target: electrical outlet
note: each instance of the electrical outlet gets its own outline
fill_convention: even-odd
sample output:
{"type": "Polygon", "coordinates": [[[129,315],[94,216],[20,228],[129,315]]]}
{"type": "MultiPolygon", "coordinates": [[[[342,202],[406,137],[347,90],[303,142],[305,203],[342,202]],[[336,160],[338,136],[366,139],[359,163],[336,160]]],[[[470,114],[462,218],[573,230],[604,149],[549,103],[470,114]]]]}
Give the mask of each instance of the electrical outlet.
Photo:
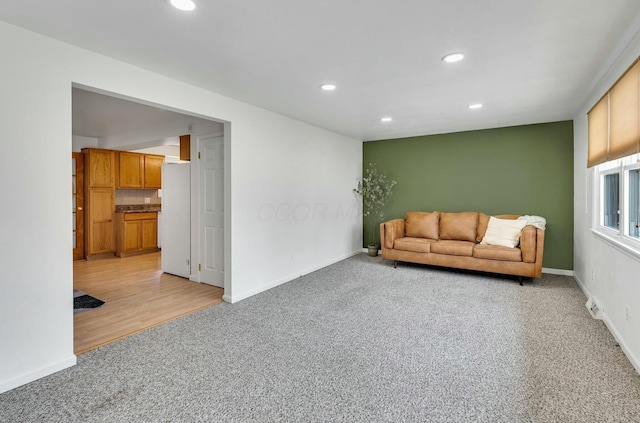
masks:
{"type": "Polygon", "coordinates": [[[630,322],[631,318],[631,310],[629,305],[627,305],[626,308],[626,321],[629,322],[630,322]]]}
{"type": "Polygon", "coordinates": [[[149,197],[145,197],[144,200],[145,204],[150,204],[151,200],[149,197]]]}

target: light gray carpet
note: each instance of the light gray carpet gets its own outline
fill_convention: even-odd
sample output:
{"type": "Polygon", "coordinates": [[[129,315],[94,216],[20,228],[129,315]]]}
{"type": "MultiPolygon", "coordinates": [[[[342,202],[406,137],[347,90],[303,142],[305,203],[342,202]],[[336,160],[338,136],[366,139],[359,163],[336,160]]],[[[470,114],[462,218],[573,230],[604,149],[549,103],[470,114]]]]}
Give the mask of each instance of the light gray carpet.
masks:
{"type": "Polygon", "coordinates": [[[391,263],[362,254],[233,305],[217,305],[80,356],[77,366],[0,395],[0,422],[149,422],[199,422],[640,422],[640,379],[601,321],[592,320],[584,305],[586,299],[572,277],[547,275],[521,287],[513,279],[409,265],[392,268],[391,263]]]}

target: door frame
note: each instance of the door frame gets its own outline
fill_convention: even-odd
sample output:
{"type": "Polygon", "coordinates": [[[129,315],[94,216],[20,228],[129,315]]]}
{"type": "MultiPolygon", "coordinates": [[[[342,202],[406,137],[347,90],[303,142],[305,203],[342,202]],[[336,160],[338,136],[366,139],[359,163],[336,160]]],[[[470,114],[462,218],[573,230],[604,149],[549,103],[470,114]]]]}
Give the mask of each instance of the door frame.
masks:
{"type": "MultiPolygon", "coordinates": [[[[72,215],[75,211],[75,228],[76,248],[73,249],[73,261],[85,259],[84,237],[84,153],[72,152],[72,160],[75,160],[76,164],[75,174],[72,173],[72,179],[75,175],[76,185],[75,183],[76,208],[72,210],[72,215]]],[[[73,185],[72,187],[72,197],[73,195],[73,185]]]]}
{"type": "Polygon", "coordinates": [[[204,259],[204,252],[202,248],[203,236],[201,229],[203,222],[201,208],[204,201],[201,184],[201,172],[203,171],[199,155],[202,145],[202,140],[217,138],[221,138],[223,142],[223,191],[224,189],[223,200],[224,225],[223,256],[224,282],[222,287],[227,295],[227,291],[229,284],[228,266],[229,246],[228,239],[229,235],[228,222],[228,216],[229,206],[227,193],[228,189],[228,175],[227,171],[228,165],[227,138],[226,133],[228,125],[226,122],[224,131],[220,133],[209,133],[198,135],[194,133],[191,134],[191,161],[192,165],[191,170],[191,196],[192,200],[191,217],[191,249],[192,253],[191,262],[191,275],[190,280],[205,283],[203,273],[200,267],[204,259]]]}

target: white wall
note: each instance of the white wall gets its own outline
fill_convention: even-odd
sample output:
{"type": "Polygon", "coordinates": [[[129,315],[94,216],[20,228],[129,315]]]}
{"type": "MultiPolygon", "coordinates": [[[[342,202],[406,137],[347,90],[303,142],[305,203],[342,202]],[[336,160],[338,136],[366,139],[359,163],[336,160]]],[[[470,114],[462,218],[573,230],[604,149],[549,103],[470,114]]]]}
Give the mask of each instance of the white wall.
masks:
{"type": "Polygon", "coordinates": [[[348,256],[359,250],[361,242],[361,217],[356,207],[352,214],[345,214],[359,203],[351,191],[361,173],[361,142],[304,124],[270,112],[0,22],[0,47],[3,62],[12,66],[0,66],[0,139],[6,152],[0,171],[2,186],[0,209],[2,241],[0,255],[0,393],[74,364],[73,343],[70,175],[71,131],[71,88],[74,83],[229,122],[225,128],[225,154],[228,159],[226,197],[228,254],[225,270],[225,299],[236,301],[348,256]],[[264,213],[270,204],[280,215],[264,213]],[[286,214],[287,206],[299,214],[286,214]]]}
{"type": "Polygon", "coordinates": [[[362,144],[339,137],[327,137],[325,131],[280,116],[265,114],[256,109],[246,116],[251,125],[238,125],[236,120],[231,123],[232,144],[231,163],[233,185],[232,195],[233,211],[233,265],[235,282],[231,292],[225,289],[225,300],[235,301],[317,269],[347,256],[360,249],[362,236],[360,200],[352,191],[360,177],[362,144]],[[238,154],[236,139],[255,140],[246,144],[242,154],[238,154]]]}
{"type": "Polygon", "coordinates": [[[98,148],[99,139],[95,138],[82,136],[74,135],[72,137],[72,152],[80,152],[84,148],[98,148]]]}
{"type": "Polygon", "coordinates": [[[574,199],[574,275],[587,295],[594,295],[604,308],[603,320],[616,338],[638,372],[640,372],[640,259],[629,255],[605,242],[590,231],[593,218],[592,190],[593,170],[586,168],[587,159],[588,125],[586,113],[598,101],[640,54],[640,37],[637,33],[639,26],[635,25],[625,43],[611,48],[612,58],[603,64],[603,76],[593,83],[593,88],[586,103],[574,119],[574,199]],[[626,306],[631,308],[630,322],[626,318],[626,306]]]}

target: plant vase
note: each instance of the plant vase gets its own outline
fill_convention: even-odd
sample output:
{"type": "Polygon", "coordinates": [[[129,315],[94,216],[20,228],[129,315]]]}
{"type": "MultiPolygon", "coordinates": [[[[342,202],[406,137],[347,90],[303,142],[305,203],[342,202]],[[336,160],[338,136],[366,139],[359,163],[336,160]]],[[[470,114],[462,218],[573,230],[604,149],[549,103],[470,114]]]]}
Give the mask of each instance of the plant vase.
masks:
{"type": "Polygon", "coordinates": [[[376,257],[378,254],[378,250],[379,248],[377,244],[369,244],[368,247],[368,255],[372,257],[376,257]]]}

